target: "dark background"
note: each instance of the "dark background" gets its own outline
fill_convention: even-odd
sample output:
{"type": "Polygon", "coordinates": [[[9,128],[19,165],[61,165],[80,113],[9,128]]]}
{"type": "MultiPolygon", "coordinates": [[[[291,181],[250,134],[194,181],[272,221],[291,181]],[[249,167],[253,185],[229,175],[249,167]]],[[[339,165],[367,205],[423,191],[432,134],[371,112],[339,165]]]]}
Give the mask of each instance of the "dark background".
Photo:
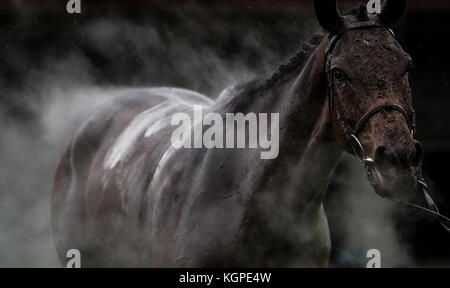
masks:
{"type": "MultiPolygon", "coordinates": [[[[320,30],[313,15],[312,1],[96,1],[82,0],[82,15],[68,15],[65,8],[66,1],[38,0],[32,1],[2,1],[0,7],[0,113],[3,126],[30,131],[45,109],[36,109],[48,96],[40,83],[56,83],[64,88],[67,79],[79,85],[106,87],[178,86],[195,90],[215,98],[222,89],[233,83],[258,76],[266,77],[301,47],[301,43],[320,30]],[[93,27],[99,31],[90,35],[93,27]],[[154,36],[157,40],[149,41],[154,36]]],[[[450,204],[448,166],[450,159],[450,108],[448,72],[450,61],[447,40],[450,34],[450,3],[446,1],[417,1],[409,1],[408,12],[396,30],[399,41],[411,55],[417,68],[411,77],[418,124],[417,138],[423,142],[425,150],[424,169],[433,189],[433,195],[446,215],[450,214],[450,204]]],[[[414,260],[412,266],[433,266],[450,265],[450,238],[439,225],[399,207],[395,215],[399,241],[409,247],[408,252],[414,260]]],[[[330,186],[334,192],[328,194],[326,203],[333,244],[331,267],[364,266],[362,259],[346,258],[341,255],[353,249],[346,244],[341,226],[344,221],[339,200],[348,197],[345,187],[352,179],[347,179],[348,161],[342,161],[330,186]]],[[[28,210],[36,204],[27,195],[32,192],[22,188],[12,189],[11,173],[1,173],[1,201],[14,199],[15,208],[28,210]],[[16,193],[23,193],[18,201],[16,193]]],[[[33,168],[29,173],[47,170],[41,178],[46,184],[38,187],[43,190],[49,187],[58,156],[71,132],[65,131],[60,142],[52,148],[48,166],[33,168]]],[[[34,232],[32,219],[26,222],[30,232],[4,233],[0,249],[8,250],[14,238],[29,244],[34,233],[50,233],[49,227],[34,232]]],[[[12,213],[6,214],[2,228],[21,225],[23,216],[12,213]]],[[[14,254],[9,254],[10,262],[1,265],[39,266],[39,261],[33,264],[14,261],[14,254]]],[[[33,159],[26,158],[17,169],[24,172],[33,159]]],[[[342,1],[341,8],[355,7],[356,1],[342,1]]],[[[5,146],[15,142],[2,139],[5,146]]],[[[51,261],[44,261],[43,266],[52,266],[51,261]]],[[[27,182],[26,173],[19,180],[27,182]]],[[[48,197],[49,190],[39,195],[48,197]]],[[[2,170],[7,169],[4,159],[2,170]]],[[[39,137],[31,133],[28,137],[39,137]]]]}

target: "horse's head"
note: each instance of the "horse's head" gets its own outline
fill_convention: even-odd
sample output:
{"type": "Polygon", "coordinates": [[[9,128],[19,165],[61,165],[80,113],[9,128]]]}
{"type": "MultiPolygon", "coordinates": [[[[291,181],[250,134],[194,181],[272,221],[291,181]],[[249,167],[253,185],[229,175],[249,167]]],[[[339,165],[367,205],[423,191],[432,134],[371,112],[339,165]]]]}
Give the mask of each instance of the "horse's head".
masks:
{"type": "Polygon", "coordinates": [[[394,198],[403,197],[415,189],[422,159],[422,146],[413,138],[415,119],[410,88],[408,81],[408,73],[413,66],[410,56],[406,53],[395,39],[391,29],[403,14],[407,0],[388,0],[380,15],[368,14],[366,8],[362,7],[345,16],[341,16],[336,6],[336,0],[314,0],[316,12],[320,25],[330,33],[330,37],[327,55],[327,70],[329,89],[330,112],[334,121],[335,134],[339,142],[348,152],[356,154],[364,162],[370,180],[379,194],[394,198]]]}

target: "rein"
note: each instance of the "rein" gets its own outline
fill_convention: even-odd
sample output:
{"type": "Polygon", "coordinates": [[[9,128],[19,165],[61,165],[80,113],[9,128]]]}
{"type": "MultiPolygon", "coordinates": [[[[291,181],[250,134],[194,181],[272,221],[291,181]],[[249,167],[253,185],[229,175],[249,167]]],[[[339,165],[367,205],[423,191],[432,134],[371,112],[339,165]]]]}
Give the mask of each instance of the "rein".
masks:
{"type": "Polygon", "coordinates": [[[331,66],[331,58],[334,48],[342,35],[351,30],[360,29],[367,29],[379,27],[387,29],[395,40],[394,32],[377,19],[372,19],[367,21],[361,22],[346,23],[344,31],[336,34],[330,34],[329,41],[326,51],[326,56],[327,60],[326,69],[328,84],[330,113],[334,105],[336,108],[337,119],[343,133],[344,133],[354,152],[362,164],[367,177],[370,183],[378,195],[395,203],[403,205],[407,207],[413,208],[439,221],[444,229],[450,233],[450,219],[442,215],[428,192],[429,188],[420,170],[417,180],[418,184],[422,191],[429,209],[410,202],[394,199],[383,194],[377,188],[378,185],[373,175],[375,163],[373,159],[367,156],[357,136],[360,130],[369,119],[381,111],[392,110],[400,112],[404,116],[413,137],[416,129],[415,117],[415,113],[408,114],[402,106],[394,103],[390,103],[376,106],[362,116],[355,126],[350,125],[350,122],[340,102],[335,89],[333,73],[331,66]]]}

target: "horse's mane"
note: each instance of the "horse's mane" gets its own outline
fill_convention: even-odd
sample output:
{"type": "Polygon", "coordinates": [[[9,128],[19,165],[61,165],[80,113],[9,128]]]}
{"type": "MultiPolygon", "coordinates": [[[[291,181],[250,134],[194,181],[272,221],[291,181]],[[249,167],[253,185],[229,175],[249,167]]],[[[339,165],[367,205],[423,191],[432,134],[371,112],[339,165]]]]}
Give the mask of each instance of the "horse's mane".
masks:
{"type": "MultiPolygon", "coordinates": [[[[294,72],[302,70],[310,56],[320,43],[325,35],[322,33],[315,33],[309,41],[303,44],[301,49],[291,58],[290,58],[286,64],[280,65],[276,72],[272,74],[269,78],[263,80],[258,79],[235,86],[235,96],[228,104],[228,106],[236,110],[245,109],[246,105],[252,102],[255,97],[262,94],[280,82],[290,79],[289,76],[292,76],[294,72]]],[[[363,21],[367,20],[368,16],[365,5],[361,5],[360,7],[349,11],[345,16],[353,16],[356,20],[363,21]]]]}
{"type": "MultiPolygon", "coordinates": [[[[307,60],[320,43],[324,36],[321,32],[313,35],[309,42],[303,44],[302,48],[284,65],[280,65],[278,69],[270,78],[266,80],[265,84],[266,88],[270,88],[279,81],[285,78],[286,76],[299,69],[302,69],[307,60]]],[[[355,17],[358,21],[364,21],[368,20],[367,10],[365,5],[362,5],[358,8],[353,9],[344,15],[351,15],[355,17]]]]}
{"type": "Polygon", "coordinates": [[[302,69],[305,64],[307,60],[320,43],[324,36],[324,34],[317,33],[313,35],[311,39],[306,43],[303,44],[301,49],[291,58],[290,58],[286,64],[280,65],[277,71],[270,77],[265,81],[265,87],[270,88],[274,85],[279,81],[284,79],[286,76],[299,69],[302,69]]]}
{"type": "Polygon", "coordinates": [[[308,59],[323,39],[324,35],[325,34],[319,33],[313,35],[309,41],[303,44],[301,49],[291,58],[287,62],[286,64],[280,65],[276,72],[274,73],[268,78],[262,80],[258,79],[248,82],[242,83],[234,87],[236,93],[227,106],[235,110],[240,111],[245,108],[247,104],[251,103],[256,96],[260,95],[282,81],[288,79],[289,76],[293,75],[293,72],[302,70],[308,59]]]}

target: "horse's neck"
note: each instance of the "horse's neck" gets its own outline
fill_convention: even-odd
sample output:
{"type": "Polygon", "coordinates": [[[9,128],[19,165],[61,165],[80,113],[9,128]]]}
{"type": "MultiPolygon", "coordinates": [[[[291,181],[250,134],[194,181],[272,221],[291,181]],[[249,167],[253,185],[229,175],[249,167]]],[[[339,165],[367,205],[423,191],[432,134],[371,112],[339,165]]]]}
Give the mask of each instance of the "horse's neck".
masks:
{"type": "Polygon", "coordinates": [[[280,113],[280,133],[279,138],[280,146],[278,158],[265,162],[260,184],[260,189],[266,188],[285,195],[285,200],[291,205],[299,206],[306,203],[310,204],[312,199],[316,199],[318,204],[321,204],[322,194],[326,189],[329,178],[341,154],[341,150],[335,140],[328,104],[327,89],[327,82],[325,72],[325,48],[328,42],[324,39],[309,58],[298,77],[290,82],[284,84],[288,89],[273,88],[274,91],[285,91],[283,95],[271,95],[274,99],[271,110],[280,113]],[[295,191],[293,197],[291,191],[295,191]]]}

